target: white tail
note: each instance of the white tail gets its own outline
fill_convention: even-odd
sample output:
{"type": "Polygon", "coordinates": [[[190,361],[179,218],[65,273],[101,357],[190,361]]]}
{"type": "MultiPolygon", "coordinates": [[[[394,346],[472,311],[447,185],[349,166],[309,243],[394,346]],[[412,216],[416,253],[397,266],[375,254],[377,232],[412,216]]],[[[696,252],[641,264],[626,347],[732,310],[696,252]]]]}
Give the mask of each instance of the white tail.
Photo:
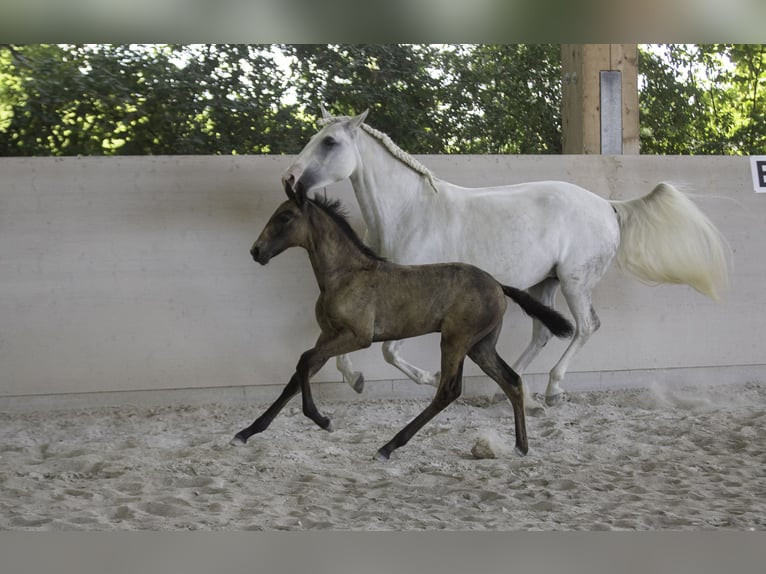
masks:
{"type": "Polygon", "coordinates": [[[668,183],[660,183],[646,196],[632,200],[611,202],[618,215],[621,237],[617,258],[619,267],[644,281],[655,284],[661,283],[686,284],[716,301],[728,284],[728,247],[721,233],[688,197],[668,183]]]}

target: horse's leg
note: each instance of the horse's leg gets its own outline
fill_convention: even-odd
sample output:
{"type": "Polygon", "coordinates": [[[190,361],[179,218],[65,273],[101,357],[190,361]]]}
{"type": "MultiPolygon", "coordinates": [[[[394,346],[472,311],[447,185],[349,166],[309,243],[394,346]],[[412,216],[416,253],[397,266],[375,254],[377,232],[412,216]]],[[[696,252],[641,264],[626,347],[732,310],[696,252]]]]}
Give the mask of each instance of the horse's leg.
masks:
{"type": "Polygon", "coordinates": [[[586,287],[579,283],[573,285],[562,280],[562,291],[575,321],[575,333],[569,345],[560,359],[550,372],[548,385],[546,389],[545,400],[547,405],[552,406],[559,403],[562,399],[564,392],[560,384],[564,379],[569,363],[590,337],[600,326],[600,321],[592,305],[590,286],[586,287]]]}
{"type": "Polygon", "coordinates": [[[268,427],[277,415],[292,397],[296,395],[300,389],[300,385],[298,377],[296,372],[292,377],[276,401],[259,417],[248,427],[238,432],[230,442],[233,445],[244,445],[252,435],[262,432],[268,427]]]}
{"type": "Polygon", "coordinates": [[[362,393],[365,384],[363,373],[358,371],[353,371],[353,368],[351,360],[348,354],[342,354],[337,356],[336,361],[336,368],[341,372],[343,379],[352,389],[358,393],[362,393]]]}
{"type": "Polygon", "coordinates": [[[523,455],[528,453],[528,443],[526,431],[524,404],[524,394],[521,376],[507,365],[497,352],[495,347],[500,330],[499,326],[469,351],[468,356],[481,368],[483,372],[496,381],[510,401],[514,412],[515,434],[517,452],[523,455]]]}
{"type": "Polygon", "coordinates": [[[435,395],[430,404],[414,419],[409,423],[387,443],[378,450],[374,458],[379,461],[387,461],[394,450],[404,445],[428,422],[460,396],[462,389],[462,375],[465,352],[456,350],[446,350],[442,338],[442,354],[440,382],[435,395]]]}
{"type": "Polygon", "coordinates": [[[405,360],[399,355],[398,350],[404,341],[388,341],[383,344],[382,349],[383,355],[385,360],[405,374],[409,378],[418,384],[425,384],[437,386],[440,378],[439,373],[431,373],[415,366],[405,360]]]}
{"type": "MultiPolygon", "coordinates": [[[[545,346],[552,337],[551,333],[543,323],[536,318],[532,318],[533,322],[532,329],[532,337],[527,347],[512,366],[512,370],[520,375],[524,373],[526,369],[529,365],[545,346]]],[[[544,304],[550,307],[554,307],[555,295],[560,283],[556,277],[550,277],[528,289],[528,292],[544,304]]],[[[499,393],[493,396],[493,402],[497,402],[506,399],[506,393],[499,393]]],[[[528,394],[529,390],[525,385],[525,395],[530,398],[528,394]]]]}
{"type": "MultiPolygon", "coordinates": [[[[301,383],[302,377],[307,380],[317,372],[325,364],[329,357],[322,360],[315,358],[309,363],[305,357],[309,351],[300,356],[299,367],[275,402],[259,417],[248,427],[238,432],[231,441],[232,446],[245,444],[250,437],[267,429],[276,416],[291,399],[302,390],[301,383]]],[[[307,405],[306,395],[308,395],[308,410],[314,416],[310,416],[319,426],[327,430],[332,430],[330,420],[320,414],[315,405],[309,388],[308,393],[304,393],[304,413],[307,405]]],[[[318,343],[324,339],[321,334],[318,343]]],[[[356,347],[347,351],[356,350],[361,347],[356,347]]]]}
{"type": "Polygon", "coordinates": [[[314,347],[301,355],[296,370],[302,396],[303,413],[324,430],[332,431],[331,420],[321,414],[315,404],[312,395],[309,380],[331,357],[352,352],[370,346],[372,339],[371,332],[368,337],[358,335],[350,329],[329,335],[322,333],[314,347]]]}

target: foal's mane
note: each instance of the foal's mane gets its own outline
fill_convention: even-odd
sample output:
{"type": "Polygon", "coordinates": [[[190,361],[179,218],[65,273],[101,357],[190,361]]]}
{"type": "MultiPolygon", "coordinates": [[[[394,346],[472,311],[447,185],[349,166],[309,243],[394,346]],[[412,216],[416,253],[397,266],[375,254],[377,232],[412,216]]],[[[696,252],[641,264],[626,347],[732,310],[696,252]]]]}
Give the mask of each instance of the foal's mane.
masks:
{"type": "MultiPolygon", "coordinates": [[[[387,134],[370,126],[363,122],[360,127],[366,132],[381,143],[394,157],[418,173],[426,177],[433,189],[437,192],[433,173],[419,161],[399,147],[387,134]]],[[[319,119],[317,123],[322,126],[352,119],[351,116],[335,116],[319,119]]]]}
{"type": "Polygon", "coordinates": [[[371,259],[378,261],[385,261],[385,259],[377,254],[362,241],[349,223],[347,213],[340,200],[336,199],[330,199],[325,196],[316,195],[308,200],[319,208],[330,217],[349,239],[355,247],[359,249],[364,255],[371,259]]]}

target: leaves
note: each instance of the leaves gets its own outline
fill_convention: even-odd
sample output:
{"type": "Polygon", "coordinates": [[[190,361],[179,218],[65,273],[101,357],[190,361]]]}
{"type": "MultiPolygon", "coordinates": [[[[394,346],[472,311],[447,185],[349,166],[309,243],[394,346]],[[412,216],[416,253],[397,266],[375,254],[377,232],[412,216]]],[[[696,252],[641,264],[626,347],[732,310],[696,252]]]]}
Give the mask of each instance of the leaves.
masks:
{"type": "Polygon", "coordinates": [[[658,50],[640,49],[640,67],[643,83],[640,93],[641,153],[679,154],[718,154],[753,155],[766,153],[766,46],[760,45],[707,44],[703,45],[667,45],[658,50]]]}
{"type": "MultiPolygon", "coordinates": [[[[372,123],[410,153],[540,154],[562,152],[560,45],[553,44],[461,45],[400,44],[260,45],[224,44],[210,45],[0,45],[0,155],[225,154],[297,153],[315,131],[320,103],[336,114],[356,114],[370,107],[372,123]]],[[[641,153],[676,154],[766,154],[766,46],[751,44],[641,46],[639,50],[641,153]]]]}

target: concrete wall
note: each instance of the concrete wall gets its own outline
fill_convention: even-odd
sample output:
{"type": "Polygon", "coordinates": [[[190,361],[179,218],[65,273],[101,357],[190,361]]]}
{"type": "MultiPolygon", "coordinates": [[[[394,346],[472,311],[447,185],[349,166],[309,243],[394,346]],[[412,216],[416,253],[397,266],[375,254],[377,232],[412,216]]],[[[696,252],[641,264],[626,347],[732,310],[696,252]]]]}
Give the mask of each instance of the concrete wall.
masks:
{"type": "MultiPolygon", "coordinates": [[[[0,397],[105,391],[282,385],[289,377],[300,353],[311,345],[318,332],[312,315],[317,290],[304,251],[291,249],[263,268],[253,263],[248,254],[251,243],[283,197],[278,178],[292,157],[0,158],[0,397]]],[[[729,240],[734,256],[732,287],[722,304],[713,303],[685,286],[646,286],[611,269],[594,295],[603,326],[572,364],[569,380],[629,383],[651,372],[657,380],[692,383],[698,378],[763,378],[766,302],[766,195],[752,192],[748,158],[699,157],[597,156],[418,156],[442,178],[464,185],[478,186],[543,179],[566,179],[611,198],[630,198],[645,194],[661,179],[687,185],[729,240]]],[[[368,389],[411,388],[389,386],[404,377],[381,359],[379,344],[352,357],[368,378],[368,389]]],[[[531,322],[513,309],[506,320],[500,352],[511,362],[527,343],[531,322]]],[[[438,366],[438,336],[428,336],[405,344],[406,357],[430,369],[438,366]]],[[[563,349],[563,342],[552,342],[531,366],[531,380],[541,383],[563,349]]],[[[327,189],[329,195],[343,198],[361,230],[357,207],[348,181],[327,189]]],[[[337,371],[329,363],[314,379],[321,382],[338,381],[337,371]]],[[[474,365],[467,365],[466,376],[479,375],[474,365]]]]}

